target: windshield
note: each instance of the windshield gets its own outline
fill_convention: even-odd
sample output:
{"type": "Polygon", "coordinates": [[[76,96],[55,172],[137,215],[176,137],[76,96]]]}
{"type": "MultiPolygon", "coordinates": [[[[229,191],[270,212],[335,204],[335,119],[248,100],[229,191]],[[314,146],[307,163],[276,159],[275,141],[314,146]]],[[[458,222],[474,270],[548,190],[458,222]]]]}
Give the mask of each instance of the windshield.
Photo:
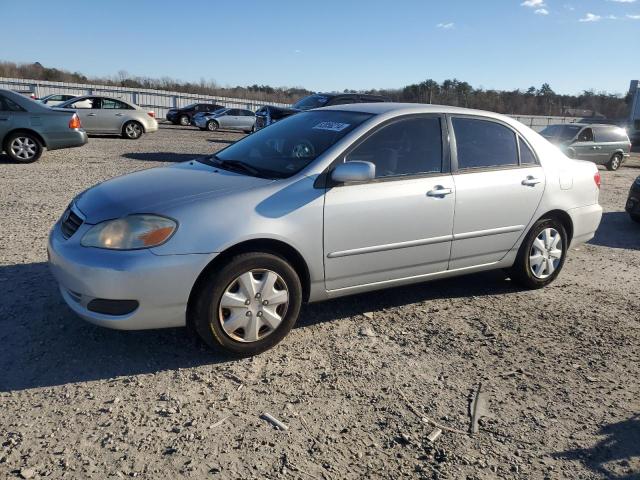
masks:
{"type": "Polygon", "coordinates": [[[303,98],[294,104],[291,108],[303,110],[308,110],[322,107],[326,105],[329,99],[327,96],[315,94],[303,98]]]}
{"type": "Polygon", "coordinates": [[[579,132],[582,127],[577,125],[551,125],[546,128],[540,132],[543,137],[550,139],[554,139],[560,141],[567,141],[572,139],[579,132]]]}
{"type": "Polygon", "coordinates": [[[357,112],[327,111],[315,111],[297,114],[275,123],[248,136],[214,155],[200,161],[217,166],[238,170],[237,166],[241,163],[243,172],[248,173],[257,172],[259,176],[271,178],[286,178],[300,171],[348,133],[373,115],[357,112]]]}

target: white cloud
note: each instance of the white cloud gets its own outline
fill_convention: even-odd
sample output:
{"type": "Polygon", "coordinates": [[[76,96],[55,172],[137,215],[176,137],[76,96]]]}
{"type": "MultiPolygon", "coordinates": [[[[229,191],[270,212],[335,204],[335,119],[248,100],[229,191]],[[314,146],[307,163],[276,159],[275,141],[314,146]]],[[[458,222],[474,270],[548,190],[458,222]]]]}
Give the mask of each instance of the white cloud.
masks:
{"type": "Polygon", "coordinates": [[[626,17],[633,20],[640,20],[640,14],[638,15],[627,14],[626,17]]]}
{"type": "Polygon", "coordinates": [[[596,22],[600,20],[601,20],[602,17],[600,15],[596,15],[592,13],[587,13],[584,18],[579,19],[579,22],[596,22]]]}
{"type": "Polygon", "coordinates": [[[609,1],[617,3],[633,3],[637,0],[607,0],[609,1]]]}
{"type": "Polygon", "coordinates": [[[523,6],[531,8],[535,8],[544,7],[545,5],[544,0],[526,0],[521,3],[521,6],[523,6]]]}
{"type": "Polygon", "coordinates": [[[536,9],[534,12],[534,14],[541,15],[549,15],[549,11],[548,10],[544,8],[539,8],[541,9],[536,9]]]}
{"type": "Polygon", "coordinates": [[[448,22],[450,23],[440,23],[436,25],[437,28],[446,29],[451,29],[456,25],[452,22],[448,22]]]}

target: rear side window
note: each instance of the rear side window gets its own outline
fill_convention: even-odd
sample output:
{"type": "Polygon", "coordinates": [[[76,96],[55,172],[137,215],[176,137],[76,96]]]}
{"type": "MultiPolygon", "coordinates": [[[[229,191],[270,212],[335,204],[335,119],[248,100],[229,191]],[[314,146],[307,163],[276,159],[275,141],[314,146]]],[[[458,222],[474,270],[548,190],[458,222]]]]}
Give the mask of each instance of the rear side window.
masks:
{"type": "Polygon", "coordinates": [[[8,98],[1,96],[0,97],[0,111],[7,111],[18,112],[25,111],[24,109],[14,102],[8,98]]]}
{"type": "Polygon", "coordinates": [[[367,161],[373,163],[376,167],[376,178],[411,175],[427,173],[438,173],[442,171],[442,140],[440,119],[436,117],[413,117],[392,123],[382,128],[371,135],[346,156],[346,161],[367,161]]]}
{"type": "Polygon", "coordinates": [[[595,130],[595,142],[628,142],[628,137],[626,131],[621,128],[617,127],[607,127],[603,128],[599,128],[595,130]]]}
{"type": "Polygon", "coordinates": [[[522,138],[518,137],[520,153],[520,164],[525,165],[529,165],[536,164],[536,158],[534,154],[530,148],[527,144],[522,138]]]}
{"type": "Polygon", "coordinates": [[[102,99],[101,108],[104,109],[130,109],[130,107],[126,104],[117,100],[105,98],[102,99]]]}
{"type": "Polygon", "coordinates": [[[456,138],[458,169],[466,169],[496,167],[518,165],[518,152],[515,133],[510,129],[496,122],[478,119],[462,118],[451,118],[456,138]]]}

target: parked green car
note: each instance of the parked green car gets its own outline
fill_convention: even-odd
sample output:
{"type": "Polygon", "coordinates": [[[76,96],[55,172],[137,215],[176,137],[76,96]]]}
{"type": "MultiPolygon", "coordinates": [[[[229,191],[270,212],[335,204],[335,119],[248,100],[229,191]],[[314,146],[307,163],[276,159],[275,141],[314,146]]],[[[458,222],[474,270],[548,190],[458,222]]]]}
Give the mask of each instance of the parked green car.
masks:
{"type": "Polygon", "coordinates": [[[14,162],[27,163],[35,162],[42,154],[45,148],[49,150],[81,146],[87,143],[88,139],[86,132],[82,129],[80,119],[73,111],[52,108],[12,91],[0,89],[0,154],[3,150],[14,162]]]}

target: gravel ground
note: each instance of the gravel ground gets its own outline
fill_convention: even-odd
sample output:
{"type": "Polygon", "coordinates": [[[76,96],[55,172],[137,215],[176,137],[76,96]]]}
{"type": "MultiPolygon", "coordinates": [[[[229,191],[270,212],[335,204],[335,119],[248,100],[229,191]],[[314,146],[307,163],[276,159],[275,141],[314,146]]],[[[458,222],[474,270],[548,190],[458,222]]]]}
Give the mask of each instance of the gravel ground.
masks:
{"type": "Polygon", "coordinates": [[[550,287],[537,291],[521,291],[495,272],[346,298],[304,307],[299,324],[280,346],[256,358],[237,360],[205,349],[180,329],[140,332],[120,332],[97,328],[76,318],[64,304],[47,269],[45,244],[48,231],[74,195],[95,183],[120,174],[183,160],[221,148],[243,135],[166,126],[136,142],[113,138],[94,138],[83,148],[48,153],[34,165],[13,165],[0,156],[0,346],[0,477],[101,478],[115,477],[168,478],[289,478],[312,479],[374,478],[551,478],[640,478],[640,308],[638,270],[640,263],[640,228],[622,212],[628,189],[640,169],[638,156],[617,172],[603,171],[601,202],[607,210],[595,240],[571,251],[562,275],[550,287]],[[489,402],[478,433],[469,437],[469,401],[480,382],[489,402]],[[429,419],[460,433],[447,430],[432,444],[426,438],[433,429],[429,419]],[[281,432],[259,417],[267,411],[290,428],[281,432]]]}

